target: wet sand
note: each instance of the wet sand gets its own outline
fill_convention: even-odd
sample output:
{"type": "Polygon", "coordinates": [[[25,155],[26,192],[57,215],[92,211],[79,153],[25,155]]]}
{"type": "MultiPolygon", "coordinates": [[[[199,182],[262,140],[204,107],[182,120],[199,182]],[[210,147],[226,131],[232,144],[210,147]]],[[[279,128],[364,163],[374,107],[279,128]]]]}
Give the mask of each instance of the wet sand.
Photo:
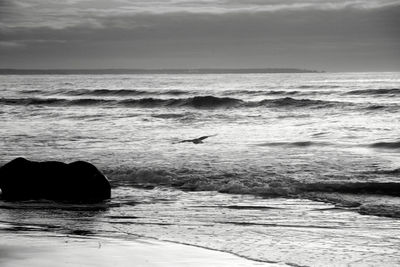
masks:
{"type": "Polygon", "coordinates": [[[130,240],[96,237],[92,237],[51,234],[45,232],[23,233],[16,233],[0,232],[1,236],[0,243],[0,266],[5,267],[18,267],[27,266],[36,267],[55,266],[59,267],[70,266],[111,266],[115,267],[138,266],[148,267],[167,266],[174,266],[178,267],[189,266],[227,266],[249,267],[254,266],[284,266],[252,261],[227,253],[196,247],[167,242],[158,241],[149,239],[134,239],[130,240]]]}

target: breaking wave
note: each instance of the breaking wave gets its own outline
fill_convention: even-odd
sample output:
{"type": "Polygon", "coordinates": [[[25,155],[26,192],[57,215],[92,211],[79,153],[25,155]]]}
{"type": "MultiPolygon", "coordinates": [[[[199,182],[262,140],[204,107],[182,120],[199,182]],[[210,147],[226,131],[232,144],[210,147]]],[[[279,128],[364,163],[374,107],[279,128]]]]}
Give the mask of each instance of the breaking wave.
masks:
{"type": "Polygon", "coordinates": [[[206,108],[229,107],[237,106],[244,101],[233,98],[221,98],[210,96],[199,96],[201,97],[181,98],[164,99],[154,98],[126,99],[124,100],[98,99],[85,98],[83,99],[73,99],[51,98],[4,98],[0,99],[0,103],[10,105],[46,105],[59,106],[82,105],[80,106],[89,105],[101,105],[124,106],[154,107],[175,107],[186,106],[196,108],[206,108]]]}
{"type": "Polygon", "coordinates": [[[184,106],[196,108],[209,108],[228,107],[232,107],[239,106],[243,101],[238,99],[226,97],[222,98],[211,96],[197,96],[189,98],[167,99],[148,98],[138,99],[134,99],[124,100],[120,101],[121,104],[131,106],[156,107],[164,106],[171,107],[177,107],[184,106]]]}
{"type": "Polygon", "coordinates": [[[305,192],[334,192],[338,193],[361,194],[372,194],[381,195],[396,196],[400,196],[400,183],[392,182],[384,182],[380,183],[376,182],[347,182],[345,183],[310,183],[298,185],[298,190],[305,192]]]}
{"type": "Polygon", "coordinates": [[[331,107],[337,105],[343,105],[344,103],[338,102],[307,99],[296,99],[288,97],[275,99],[267,99],[256,102],[247,102],[240,99],[227,97],[203,96],[194,96],[196,97],[184,98],[171,98],[167,99],[157,98],[150,98],[128,99],[121,100],[90,98],[74,99],[52,98],[1,98],[0,103],[10,105],[51,105],[56,106],[83,105],[106,105],[131,107],[189,107],[203,109],[214,108],[250,107],[319,107],[317,108],[331,107]]]}
{"type": "MultiPolygon", "coordinates": [[[[266,197],[305,198],[334,203],[342,207],[351,207],[360,213],[374,215],[394,217],[400,217],[400,209],[391,209],[386,205],[383,213],[379,211],[375,206],[371,206],[369,202],[364,200],[371,197],[384,200],[387,198],[400,197],[400,183],[396,182],[364,182],[360,181],[320,182],[311,183],[303,182],[273,174],[264,174],[275,176],[271,180],[266,179],[262,181],[252,178],[244,173],[229,173],[225,172],[217,173],[205,173],[198,170],[194,170],[186,169],[182,170],[146,169],[136,168],[138,169],[112,170],[105,170],[106,175],[109,177],[114,187],[123,186],[133,186],[149,188],[156,186],[164,186],[173,187],[187,191],[217,191],[222,193],[239,194],[251,194],[266,197]]],[[[396,168],[395,172],[399,172],[396,168]]]]}

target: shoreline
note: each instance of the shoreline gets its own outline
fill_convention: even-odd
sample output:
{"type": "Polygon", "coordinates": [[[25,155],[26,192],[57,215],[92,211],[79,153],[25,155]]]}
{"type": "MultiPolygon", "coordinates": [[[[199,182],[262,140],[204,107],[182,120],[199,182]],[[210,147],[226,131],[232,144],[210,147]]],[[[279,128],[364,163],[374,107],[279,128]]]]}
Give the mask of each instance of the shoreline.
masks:
{"type": "Polygon", "coordinates": [[[2,237],[0,241],[0,266],[6,267],[30,266],[34,267],[51,266],[63,267],[70,266],[111,266],[115,267],[132,266],[154,267],[161,266],[175,266],[179,267],[188,266],[219,266],[223,267],[234,266],[242,267],[263,266],[267,267],[280,266],[288,266],[283,264],[274,264],[249,260],[229,253],[193,246],[146,238],[136,238],[132,239],[92,236],[67,235],[40,231],[6,231],[0,230],[2,237]]]}
{"type": "Polygon", "coordinates": [[[364,216],[347,209],[338,208],[330,204],[302,199],[266,199],[243,195],[222,194],[214,192],[184,192],[162,189],[144,190],[128,188],[118,190],[119,198],[114,199],[114,204],[119,203],[118,207],[99,211],[60,206],[47,206],[45,202],[35,206],[7,206],[0,222],[0,266],[4,267],[34,266],[131,266],[167,266],[311,266],[325,266],[330,264],[359,263],[375,265],[380,261],[393,266],[399,263],[398,251],[391,248],[397,243],[397,238],[387,239],[387,236],[395,236],[400,226],[398,221],[389,218],[373,216],[364,216]]]}

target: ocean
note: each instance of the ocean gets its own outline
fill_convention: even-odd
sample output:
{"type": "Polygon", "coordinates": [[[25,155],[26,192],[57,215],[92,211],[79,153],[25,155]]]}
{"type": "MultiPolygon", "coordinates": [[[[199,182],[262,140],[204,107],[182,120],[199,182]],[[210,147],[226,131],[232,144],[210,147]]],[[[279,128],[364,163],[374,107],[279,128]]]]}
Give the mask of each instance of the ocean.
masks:
{"type": "Polygon", "coordinates": [[[56,203],[48,201],[0,202],[0,223],[12,225],[12,231],[37,229],[87,235],[148,237],[224,251],[253,260],[293,266],[363,266],[367,265],[394,266],[400,263],[400,73],[388,72],[373,73],[171,74],[65,75],[0,75],[0,166],[20,155],[31,160],[90,161],[106,174],[112,185],[112,200],[94,206],[56,203]],[[198,138],[207,135],[201,144],[180,141],[198,138]]]}

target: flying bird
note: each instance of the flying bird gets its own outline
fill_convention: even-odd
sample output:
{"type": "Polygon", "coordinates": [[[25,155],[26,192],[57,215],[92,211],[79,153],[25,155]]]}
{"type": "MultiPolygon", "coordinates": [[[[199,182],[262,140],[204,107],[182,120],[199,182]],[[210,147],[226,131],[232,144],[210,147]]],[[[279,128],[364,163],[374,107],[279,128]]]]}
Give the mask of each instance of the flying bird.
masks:
{"type": "Polygon", "coordinates": [[[177,143],[193,142],[191,143],[195,144],[199,144],[203,143],[203,139],[204,140],[207,138],[214,136],[216,136],[216,134],[212,135],[204,136],[198,138],[192,139],[183,140],[177,143]]]}

